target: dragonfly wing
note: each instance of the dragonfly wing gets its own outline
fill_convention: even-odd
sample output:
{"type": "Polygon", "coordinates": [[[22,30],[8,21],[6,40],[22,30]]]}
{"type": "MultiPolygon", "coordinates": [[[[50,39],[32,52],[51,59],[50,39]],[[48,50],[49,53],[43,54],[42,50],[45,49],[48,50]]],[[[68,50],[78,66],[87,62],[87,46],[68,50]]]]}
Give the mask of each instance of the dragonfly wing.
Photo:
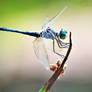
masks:
{"type": "Polygon", "coordinates": [[[63,13],[67,7],[66,5],[59,13],[50,20],[49,20],[47,24],[44,25],[44,29],[47,29],[49,26],[50,25],[63,13]]]}
{"type": "Polygon", "coordinates": [[[34,47],[34,51],[36,55],[40,62],[44,65],[46,69],[49,69],[49,60],[47,52],[43,41],[43,38],[39,37],[38,39],[37,37],[33,43],[34,47]]]}
{"type": "Polygon", "coordinates": [[[46,18],[42,27],[42,30],[48,22],[49,17],[47,15],[46,18]]]}

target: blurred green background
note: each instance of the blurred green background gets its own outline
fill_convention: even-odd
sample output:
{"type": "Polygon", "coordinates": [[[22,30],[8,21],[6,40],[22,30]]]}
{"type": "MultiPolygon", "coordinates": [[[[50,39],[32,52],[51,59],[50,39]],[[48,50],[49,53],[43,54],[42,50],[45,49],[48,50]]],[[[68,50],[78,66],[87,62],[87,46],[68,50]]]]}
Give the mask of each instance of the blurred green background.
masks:
{"type": "MultiPolygon", "coordinates": [[[[92,0],[0,0],[0,26],[24,30],[30,30],[28,31],[35,30],[40,30],[46,16],[50,16],[48,17],[51,18],[59,12],[63,7],[67,5],[68,7],[66,11],[58,18],[52,26],[53,27],[57,30],[58,30],[62,27],[72,32],[73,48],[67,63],[68,66],[66,70],[65,76],[61,77],[56,83],[51,90],[51,92],[91,92],[92,90],[92,38],[92,0]]],[[[52,74],[52,72],[50,71],[45,70],[43,66],[39,63],[34,53],[33,49],[33,45],[32,43],[34,39],[33,37],[27,36],[20,34],[11,33],[7,32],[0,32],[0,92],[38,92],[38,91],[41,87],[49,78],[52,74]]],[[[53,61],[55,56],[53,56],[52,55],[53,61]]]]}

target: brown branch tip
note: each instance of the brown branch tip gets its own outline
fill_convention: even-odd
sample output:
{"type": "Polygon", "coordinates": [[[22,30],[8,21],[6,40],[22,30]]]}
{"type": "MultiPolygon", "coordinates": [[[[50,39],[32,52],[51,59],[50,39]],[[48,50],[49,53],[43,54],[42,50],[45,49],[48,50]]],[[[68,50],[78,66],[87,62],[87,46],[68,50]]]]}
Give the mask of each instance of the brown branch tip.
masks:
{"type": "Polygon", "coordinates": [[[70,44],[64,59],[63,60],[63,61],[60,65],[60,66],[55,72],[49,79],[45,84],[44,86],[46,86],[46,88],[45,92],[49,92],[50,90],[50,89],[55,82],[58,78],[63,70],[64,65],[69,56],[70,52],[72,48],[72,41],[71,37],[71,33],[70,31],[69,38],[69,42],[70,44]]]}

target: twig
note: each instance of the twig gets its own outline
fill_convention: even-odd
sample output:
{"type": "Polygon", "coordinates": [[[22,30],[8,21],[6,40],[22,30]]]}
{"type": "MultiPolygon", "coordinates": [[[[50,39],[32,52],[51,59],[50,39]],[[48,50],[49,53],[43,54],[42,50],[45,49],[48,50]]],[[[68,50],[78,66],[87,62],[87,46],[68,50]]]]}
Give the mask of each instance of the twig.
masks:
{"type": "Polygon", "coordinates": [[[45,84],[46,88],[46,91],[44,92],[49,92],[50,90],[50,89],[57,79],[61,73],[63,69],[63,67],[65,63],[68,58],[69,55],[72,48],[72,41],[71,37],[71,33],[70,31],[69,40],[70,44],[68,50],[64,59],[63,60],[62,64],[60,66],[51,77],[45,84]]]}

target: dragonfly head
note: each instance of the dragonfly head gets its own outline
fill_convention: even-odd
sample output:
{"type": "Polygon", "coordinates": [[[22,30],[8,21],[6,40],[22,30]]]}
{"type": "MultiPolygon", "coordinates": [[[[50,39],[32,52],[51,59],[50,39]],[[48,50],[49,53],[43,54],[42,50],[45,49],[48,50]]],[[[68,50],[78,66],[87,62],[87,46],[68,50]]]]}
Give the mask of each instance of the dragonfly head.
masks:
{"type": "Polygon", "coordinates": [[[65,29],[61,29],[59,33],[60,39],[65,39],[67,32],[65,29]]]}

